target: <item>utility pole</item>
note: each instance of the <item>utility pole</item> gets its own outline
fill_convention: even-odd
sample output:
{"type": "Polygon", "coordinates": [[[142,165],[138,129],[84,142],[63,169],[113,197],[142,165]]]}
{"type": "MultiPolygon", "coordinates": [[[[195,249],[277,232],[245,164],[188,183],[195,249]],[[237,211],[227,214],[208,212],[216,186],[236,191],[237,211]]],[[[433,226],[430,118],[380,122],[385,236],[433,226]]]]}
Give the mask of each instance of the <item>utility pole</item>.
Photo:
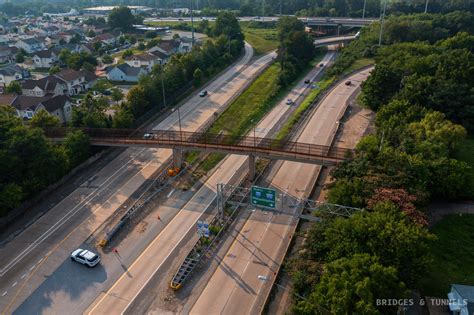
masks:
{"type": "Polygon", "coordinates": [[[163,66],[162,64],[160,68],[162,70],[160,72],[161,76],[162,89],[163,99],[164,107],[166,107],[166,100],[165,96],[164,79],[163,70],[163,66]]]}
{"type": "Polygon", "coordinates": [[[195,46],[194,45],[195,40],[194,27],[193,9],[193,0],[191,0],[191,19],[192,35],[192,45],[191,47],[195,46]]]}
{"type": "Polygon", "coordinates": [[[426,0],[424,13],[427,13],[428,6],[429,0],[426,0]]]}
{"type": "Polygon", "coordinates": [[[386,10],[387,0],[384,0],[383,13],[382,12],[381,22],[379,38],[379,42],[378,45],[381,46],[382,40],[383,31],[384,21],[386,10]]]}
{"type": "Polygon", "coordinates": [[[262,0],[262,20],[264,20],[265,12],[265,0],[262,0]]]}
{"type": "Polygon", "coordinates": [[[282,4],[283,0],[280,0],[279,15],[281,18],[282,14],[282,4]]]}
{"type": "Polygon", "coordinates": [[[365,17],[366,5],[367,0],[364,0],[363,10],[362,19],[366,18],[365,17]]]}

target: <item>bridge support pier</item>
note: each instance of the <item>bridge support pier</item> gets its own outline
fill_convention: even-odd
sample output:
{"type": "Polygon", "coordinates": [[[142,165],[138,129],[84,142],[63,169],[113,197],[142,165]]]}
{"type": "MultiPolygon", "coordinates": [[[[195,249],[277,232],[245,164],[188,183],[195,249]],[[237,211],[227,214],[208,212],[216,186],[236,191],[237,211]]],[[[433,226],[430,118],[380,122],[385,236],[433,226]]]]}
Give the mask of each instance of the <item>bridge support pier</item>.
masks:
{"type": "Polygon", "coordinates": [[[184,161],[183,156],[183,150],[181,149],[174,149],[172,150],[173,156],[173,166],[176,168],[181,168],[184,161]]]}
{"type": "Polygon", "coordinates": [[[248,176],[250,181],[253,181],[255,177],[256,170],[255,169],[255,156],[253,155],[249,155],[248,163],[249,171],[249,176],[248,176]]]}

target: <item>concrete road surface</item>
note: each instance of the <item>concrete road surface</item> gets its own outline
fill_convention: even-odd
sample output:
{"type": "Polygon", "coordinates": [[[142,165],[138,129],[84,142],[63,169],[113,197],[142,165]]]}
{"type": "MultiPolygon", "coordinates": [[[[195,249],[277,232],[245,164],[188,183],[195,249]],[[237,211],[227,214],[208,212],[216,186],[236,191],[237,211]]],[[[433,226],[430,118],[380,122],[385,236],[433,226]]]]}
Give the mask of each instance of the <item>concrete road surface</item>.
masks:
{"type": "MultiPolygon", "coordinates": [[[[199,218],[215,199],[217,183],[227,183],[234,184],[240,182],[247,172],[247,163],[248,157],[232,155],[225,160],[172,221],[168,224],[166,228],[150,245],[110,289],[99,296],[87,311],[88,314],[103,314],[107,312],[114,314],[128,313],[133,314],[132,303],[139,295],[143,289],[164,263],[176,252],[187,233],[195,233],[196,223],[199,218]]],[[[285,105],[285,97],[258,125],[255,131],[258,137],[265,137],[271,135],[285,119],[285,114],[292,110],[292,106],[285,105]]],[[[316,68],[307,75],[290,93],[290,97],[296,100],[298,96],[309,88],[304,80],[314,78],[322,69],[316,68]]],[[[333,57],[333,52],[327,54],[323,61],[326,65],[333,57]]]]}
{"type": "MultiPolygon", "coordinates": [[[[170,156],[170,150],[128,149],[100,171],[96,176],[65,198],[33,224],[0,249],[0,309],[4,312],[8,313],[15,309],[31,294],[41,295],[49,292],[47,305],[29,305],[34,308],[25,308],[23,313],[36,313],[40,310],[53,313],[64,297],[59,298],[56,294],[55,283],[62,283],[62,291],[67,293],[64,287],[73,287],[75,283],[62,276],[61,269],[70,252],[82,244],[92,232],[96,229],[128,199],[170,156]],[[47,283],[51,279],[50,285],[41,286],[46,279],[47,283]]],[[[244,57],[206,87],[211,94],[204,99],[194,94],[180,109],[183,130],[195,131],[205,122],[212,118],[214,113],[223,106],[251,80],[259,70],[271,61],[271,56],[265,56],[248,65],[253,53],[252,49],[247,44],[244,57]]],[[[160,129],[177,129],[178,117],[176,111],[155,128],[160,129]]],[[[72,304],[67,308],[68,312],[80,311],[72,304]]],[[[78,304],[82,302],[72,298],[73,293],[70,299],[78,304]]]]}
{"type": "MultiPolygon", "coordinates": [[[[219,257],[220,264],[191,310],[189,314],[259,314],[265,302],[266,297],[274,280],[274,275],[283,259],[297,221],[294,217],[286,215],[276,215],[256,210],[251,216],[224,257],[219,257]],[[268,283],[258,279],[259,275],[266,276],[268,283]]],[[[349,77],[353,84],[347,87],[343,82],[333,89],[319,106],[302,132],[296,140],[300,142],[311,143],[321,145],[330,145],[337,129],[337,123],[347,107],[347,102],[359,87],[361,82],[367,78],[370,70],[366,70],[349,77]]],[[[286,161],[281,163],[279,168],[271,183],[271,187],[296,198],[307,198],[316,180],[321,166],[286,161]]],[[[292,213],[297,210],[287,204],[283,210],[292,213]]]]}

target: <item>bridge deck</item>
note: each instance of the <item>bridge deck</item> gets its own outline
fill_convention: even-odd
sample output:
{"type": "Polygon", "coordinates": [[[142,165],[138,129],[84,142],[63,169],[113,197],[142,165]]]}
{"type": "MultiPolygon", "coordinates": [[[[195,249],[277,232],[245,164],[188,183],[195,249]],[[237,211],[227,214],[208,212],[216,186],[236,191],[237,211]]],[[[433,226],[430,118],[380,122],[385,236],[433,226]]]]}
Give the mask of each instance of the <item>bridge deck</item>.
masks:
{"type": "MultiPolygon", "coordinates": [[[[251,155],[273,159],[291,160],[301,162],[328,165],[332,165],[344,160],[351,156],[354,151],[350,149],[333,147],[288,141],[283,141],[271,139],[245,136],[235,136],[220,134],[213,134],[197,132],[182,132],[171,130],[147,130],[139,131],[127,129],[97,129],[80,129],[89,135],[92,145],[109,146],[123,146],[128,147],[132,146],[158,148],[163,148],[217,152],[245,155],[251,155]]],[[[69,131],[79,129],[61,128],[45,129],[46,136],[56,141],[61,141],[69,131]]]]}

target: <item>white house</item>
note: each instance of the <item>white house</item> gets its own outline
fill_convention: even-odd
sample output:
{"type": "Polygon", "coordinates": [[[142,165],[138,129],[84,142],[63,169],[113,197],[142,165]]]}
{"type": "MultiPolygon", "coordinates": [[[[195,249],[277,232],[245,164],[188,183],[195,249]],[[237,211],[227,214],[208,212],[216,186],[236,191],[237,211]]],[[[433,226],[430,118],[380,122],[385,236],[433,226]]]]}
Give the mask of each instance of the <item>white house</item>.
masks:
{"type": "Polygon", "coordinates": [[[45,97],[47,94],[55,96],[56,95],[62,95],[67,94],[68,90],[65,82],[53,75],[50,75],[38,80],[25,80],[22,84],[22,94],[26,96],[37,97],[45,97]]]}
{"type": "Polygon", "coordinates": [[[166,62],[157,55],[150,53],[146,52],[137,55],[133,55],[126,58],[126,62],[129,66],[138,68],[143,67],[147,68],[148,72],[149,70],[150,72],[154,65],[160,64],[160,65],[165,63],[166,62]]]}
{"type": "Polygon", "coordinates": [[[86,90],[85,85],[86,84],[85,75],[83,72],[74,70],[72,69],[66,69],[54,75],[58,78],[65,82],[68,92],[69,95],[75,95],[80,93],[86,90]]]}
{"type": "Polygon", "coordinates": [[[24,80],[25,72],[21,67],[14,65],[8,65],[1,68],[0,69],[0,86],[4,86],[2,87],[8,86],[11,82],[16,81],[24,80]]]}
{"type": "Polygon", "coordinates": [[[451,290],[448,294],[449,306],[450,311],[455,315],[470,315],[474,314],[474,286],[461,285],[457,284],[451,284],[451,290]]]}
{"type": "Polygon", "coordinates": [[[107,71],[107,79],[111,81],[119,81],[134,82],[138,82],[140,77],[147,74],[148,72],[145,67],[132,67],[126,63],[111,67],[107,71]]]}
{"type": "Polygon", "coordinates": [[[18,48],[14,47],[2,46],[0,46],[0,63],[10,63],[15,61],[15,58],[18,51],[18,48]]]}
{"type": "Polygon", "coordinates": [[[58,56],[53,50],[49,49],[47,50],[39,51],[34,54],[32,59],[33,59],[34,64],[35,68],[49,68],[56,64],[59,60],[58,56]]]}
{"type": "Polygon", "coordinates": [[[25,38],[27,39],[22,39],[18,40],[15,44],[16,48],[23,49],[29,54],[46,49],[45,43],[35,38],[25,38]]]}
{"type": "Polygon", "coordinates": [[[72,111],[72,107],[70,99],[65,95],[42,97],[42,98],[19,95],[21,96],[11,95],[0,96],[0,101],[4,104],[12,106],[16,111],[18,116],[24,119],[31,119],[41,110],[45,110],[50,114],[59,118],[62,123],[70,122],[72,111]]]}

